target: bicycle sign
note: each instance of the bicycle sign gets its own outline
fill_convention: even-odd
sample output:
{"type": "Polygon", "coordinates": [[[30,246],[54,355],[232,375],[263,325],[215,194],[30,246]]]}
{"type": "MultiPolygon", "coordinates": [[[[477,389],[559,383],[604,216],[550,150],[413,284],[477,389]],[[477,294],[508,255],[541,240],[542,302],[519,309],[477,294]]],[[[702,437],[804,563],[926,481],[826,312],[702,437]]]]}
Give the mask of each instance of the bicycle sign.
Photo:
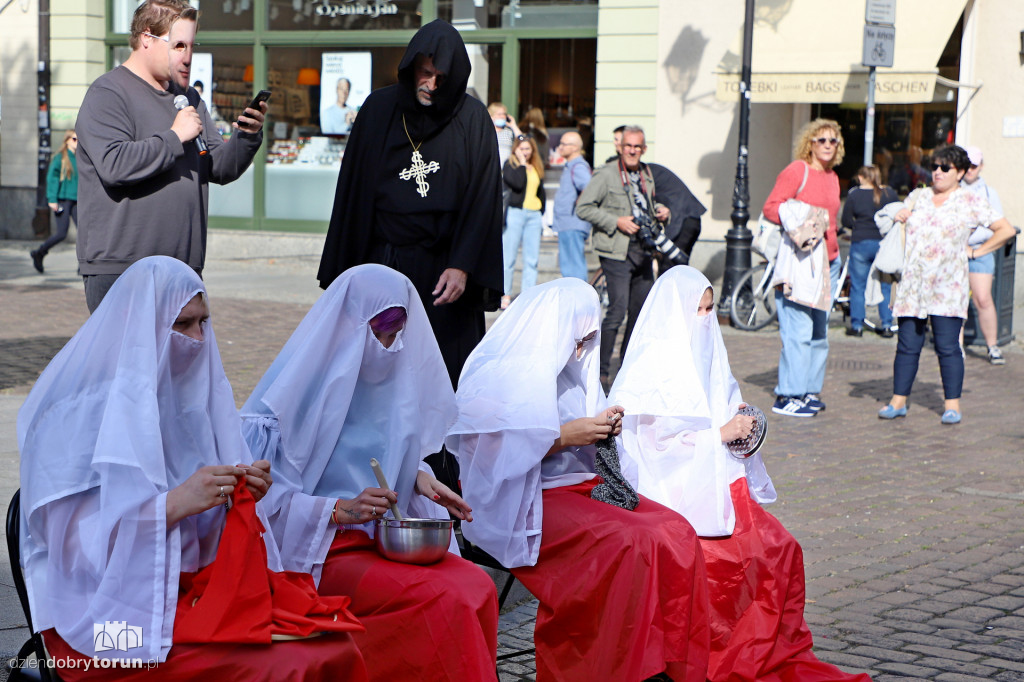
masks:
{"type": "Polygon", "coordinates": [[[891,27],[866,24],[864,28],[862,66],[875,67],[893,67],[895,35],[895,29],[891,27]]]}

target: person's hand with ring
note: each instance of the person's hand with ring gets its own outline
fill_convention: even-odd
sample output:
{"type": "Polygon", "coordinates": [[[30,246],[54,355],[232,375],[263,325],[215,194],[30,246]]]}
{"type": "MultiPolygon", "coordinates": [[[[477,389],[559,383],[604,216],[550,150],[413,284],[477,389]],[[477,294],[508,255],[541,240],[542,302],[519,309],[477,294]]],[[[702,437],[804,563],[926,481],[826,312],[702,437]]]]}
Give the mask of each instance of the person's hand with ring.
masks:
{"type": "Polygon", "coordinates": [[[168,492],[166,502],[166,515],[168,527],[191,515],[195,515],[222,504],[246,471],[238,467],[226,465],[203,466],[180,485],[168,492]]]}
{"type": "Polygon", "coordinates": [[[370,521],[378,515],[378,508],[382,514],[390,504],[397,503],[397,495],[394,491],[382,488],[371,487],[365,489],[354,499],[337,499],[332,514],[332,521],[338,524],[362,524],[370,521]]]}

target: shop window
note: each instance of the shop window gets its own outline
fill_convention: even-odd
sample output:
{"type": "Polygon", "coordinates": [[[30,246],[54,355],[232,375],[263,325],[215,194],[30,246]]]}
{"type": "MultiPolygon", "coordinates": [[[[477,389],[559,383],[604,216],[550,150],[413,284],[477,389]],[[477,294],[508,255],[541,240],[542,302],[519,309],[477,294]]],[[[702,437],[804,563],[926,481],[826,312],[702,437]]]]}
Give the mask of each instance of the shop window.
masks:
{"type": "Polygon", "coordinates": [[[563,162],[554,155],[560,136],[566,130],[578,130],[584,139],[584,150],[591,156],[593,137],[592,125],[594,110],[596,74],[596,39],[539,39],[520,41],[521,49],[518,119],[521,129],[531,121],[542,120],[546,133],[535,133],[536,138],[547,145],[546,155],[550,163],[557,164],[563,162]]]}
{"type": "Polygon", "coordinates": [[[268,27],[272,30],[386,30],[417,29],[421,24],[421,0],[269,0],[267,4],[268,10],[268,27]]]}
{"type": "MultiPolygon", "coordinates": [[[[227,140],[235,131],[232,125],[252,98],[254,91],[251,72],[252,48],[248,46],[215,46],[209,47],[204,45],[192,58],[191,80],[209,110],[217,128],[217,131],[203,131],[206,136],[217,134],[227,140]]],[[[242,177],[227,185],[221,186],[213,183],[209,185],[209,208],[211,216],[248,218],[253,216],[253,171],[250,167],[242,177]]],[[[276,105],[272,98],[270,106],[276,105]]]]}
{"type": "Polygon", "coordinates": [[[517,28],[521,29],[538,28],[597,28],[598,0],[438,0],[438,16],[453,24],[461,30],[489,28],[517,28]]]}
{"type": "MultiPolygon", "coordinates": [[[[275,47],[268,50],[268,87],[274,91],[273,104],[265,128],[265,143],[268,149],[265,188],[265,214],[267,218],[297,220],[328,221],[332,210],[337,179],[349,131],[365,99],[372,91],[396,83],[398,66],[405,51],[405,46],[342,49],[330,47],[275,47]]],[[[499,46],[469,45],[473,69],[469,94],[497,98],[500,92],[501,50],[499,46]]]]}
{"type": "MultiPolygon", "coordinates": [[[[199,25],[200,31],[245,30],[253,30],[253,0],[213,0],[200,3],[196,0],[191,0],[189,4],[200,9],[199,25]]],[[[113,0],[112,29],[115,33],[129,33],[132,16],[140,0],[113,0]]]]}

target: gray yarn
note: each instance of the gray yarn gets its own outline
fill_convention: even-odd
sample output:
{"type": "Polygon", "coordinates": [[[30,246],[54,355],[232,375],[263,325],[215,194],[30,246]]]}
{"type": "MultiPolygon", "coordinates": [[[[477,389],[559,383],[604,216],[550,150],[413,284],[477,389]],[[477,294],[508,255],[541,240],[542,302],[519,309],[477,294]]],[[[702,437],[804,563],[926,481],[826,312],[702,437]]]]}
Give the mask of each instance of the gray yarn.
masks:
{"type": "Polygon", "coordinates": [[[605,481],[594,487],[591,493],[592,499],[616,506],[631,511],[639,504],[639,497],[637,493],[621,473],[620,464],[614,437],[610,436],[596,443],[596,455],[595,459],[596,471],[605,481]]]}

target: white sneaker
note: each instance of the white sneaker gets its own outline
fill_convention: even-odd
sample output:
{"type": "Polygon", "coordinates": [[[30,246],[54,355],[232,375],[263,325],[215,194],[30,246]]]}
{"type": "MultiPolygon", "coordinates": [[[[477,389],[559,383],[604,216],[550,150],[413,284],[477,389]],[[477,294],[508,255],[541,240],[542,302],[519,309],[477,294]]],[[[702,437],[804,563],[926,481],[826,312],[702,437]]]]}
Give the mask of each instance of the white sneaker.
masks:
{"type": "Polygon", "coordinates": [[[991,365],[1004,365],[1006,361],[997,345],[988,347],[988,356],[991,365]]]}

